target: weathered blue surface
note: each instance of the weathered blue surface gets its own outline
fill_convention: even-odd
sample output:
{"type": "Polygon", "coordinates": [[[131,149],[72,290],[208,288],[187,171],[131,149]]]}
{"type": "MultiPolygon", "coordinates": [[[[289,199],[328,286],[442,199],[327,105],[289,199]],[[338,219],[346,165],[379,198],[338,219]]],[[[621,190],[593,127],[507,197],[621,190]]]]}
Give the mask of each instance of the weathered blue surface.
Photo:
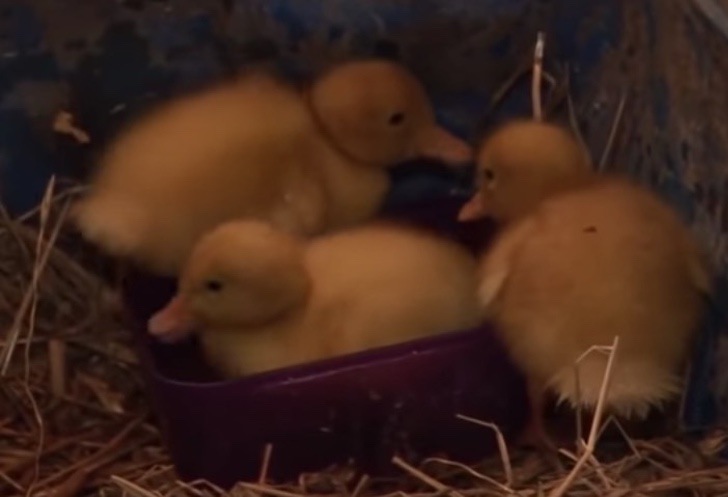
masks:
{"type": "MultiPolygon", "coordinates": [[[[600,155],[622,91],[629,97],[611,161],[657,189],[688,218],[709,248],[721,276],[728,277],[728,169],[725,165],[728,130],[723,115],[728,107],[728,91],[723,76],[728,73],[728,42],[691,3],[683,0],[388,0],[322,0],[314,3],[291,0],[63,0],[0,0],[0,187],[4,201],[13,212],[26,209],[38,202],[50,172],[82,177],[93,164],[93,157],[120,125],[157,100],[198,87],[253,61],[273,61],[292,77],[306,75],[330,61],[349,54],[377,54],[399,57],[419,75],[431,92],[442,120],[461,135],[472,137],[477,126],[498,118],[484,115],[491,95],[531,51],[537,29],[547,30],[547,56],[569,63],[581,127],[596,157],[600,155]],[[88,147],[51,132],[52,119],[60,109],[69,109],[93,139],[88,147]]],[[[694,368],[687,415],[688,424],[697,425],[728,415],[728,339],[718,331],[720,303],[728,302],[728,285],[722,284],[712,325],[707,327],[694,368]]],[[[425,195],[468,190],[466,179],[419,172],[400,174],[390,202],[401,202],[425,195]]],[[[503,104],[502,112],[528,112],[528,96],[524,86],[503,104]]]]}

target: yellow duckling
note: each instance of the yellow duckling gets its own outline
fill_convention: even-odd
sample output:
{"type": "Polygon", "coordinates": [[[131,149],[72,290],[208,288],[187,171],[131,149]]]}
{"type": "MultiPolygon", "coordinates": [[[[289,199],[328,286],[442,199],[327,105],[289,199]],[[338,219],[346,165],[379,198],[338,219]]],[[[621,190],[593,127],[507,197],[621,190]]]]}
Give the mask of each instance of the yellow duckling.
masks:
{"type": "Polygon", "coordinates": [[[177,99],[160,107],[121,134],[105,153],[94,176],[89,194],[74,207],[73,217],[83,236],[114,256],[129,258],[159,274],[176,275],[198,237],[217,224],[235,218],[265,219],[293,233],[311,235],[355,224],[373,215],[381,205],[389,185],[386,167],[424,154],[454,164],[463,163],[470,158],[470,147],[436,125],[430,103],[420,84],[405,69],[386,61],[350,62],[333,69],[314,82],[305,96],[270,76],[258,72],[202,92],[177,99]]]}
{"type": "Polygon", "coordinates": [[[479,323],[481,316],[475,296],[477,282],[475,258],[457,244],[414,229],[381,224],[349,229],[308,240],[295,236],[256,220],[226,222],[202,237],[194,249],[180,277],[178,293],[167,305],[150,319],[148,329],[161,340],[172,341],[197,329],[207,361],[227,377],[237,377],[397,343],[429,335],[472,327],[479,323]]]}
{"type": "Polygon", "coordinates": [[[574,368],[578,359],[593,346],[609,346],[618,334],[619,343],[605,406],[611,413],[629,419],[644,419],[649,410],[677,397],[682,387],[682,373],[712,286],[708,266],[692,234],[677,215],[653,193],[621,178],[587,174],[575,140],[567,133],[545,123],[512,124],[495,133],[495,143],[485,142],[477,163],[484,180],[473,204],[481,212],[493,212],[502,219],[512,220],[481,259],[478,299],[528,379],[534,417],[527,436],[542,444],[552,445],[542,425],[543,394],[550,389],[562,401],[594,409],[605,373],[608,355],[592,353],[579,362],[579,389],[574,368]]]}
{"type": "Polygon", "coordinates": [[[478,192],[460,210],[459,221],[469,221],[484,217],[489,217],[501,223],[510,222],[530,211],[547,196],[577,185],[591,175],[592,169],[588,157],[567,130],[555,125],[529,120],[514,120],[495,130],[479,148],[476,159],[478,192]]]}

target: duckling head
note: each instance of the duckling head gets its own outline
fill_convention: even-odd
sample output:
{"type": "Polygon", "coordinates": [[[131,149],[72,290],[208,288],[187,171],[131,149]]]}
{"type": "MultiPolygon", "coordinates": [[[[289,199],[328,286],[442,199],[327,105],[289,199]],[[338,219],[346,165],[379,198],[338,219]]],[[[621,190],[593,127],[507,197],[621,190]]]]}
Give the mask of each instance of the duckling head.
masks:
{"type": "Polygon", "coordinates": [[[263,325],[282,317],[305,303],[310,287],[310,279],[303,262],[303,247],[297,239],[263,222],[250,220],[228,222],[220,225],[201,238],[194,248],[180,277],[177,295],[161,310],[152,317],[148,324],[148,331],[163,341],[174,341],[198,329],[243,329],[263,325]]]}
{"type": "Polygon", "coordinates": [[[528,120],[517,120],[502,126],[484,140],[476,155],[476,178],[477,192],[460,210],[458,218],[462,222],[488,217],[498,222],[509,222],[527,213],[546,197],[585,182],[592,174],[589,158],[573,135],[562,127],[552,124],[528,120]]]}
{"type": "Polygon", "coordinates": [[[472,150],[469,145],[446,130],[436,122],[434,111],[426,91],[420,83],[407,69],[392,61],[376,60],[351,61],[335,67],[315,81],[308,92],[309,103],[322,130],[339,150],[351,158],[361,163],[386,167],[407,160],[418,158],[427,158],[440,160],[449,165],[465,164],[472,159],[472,150]]]}

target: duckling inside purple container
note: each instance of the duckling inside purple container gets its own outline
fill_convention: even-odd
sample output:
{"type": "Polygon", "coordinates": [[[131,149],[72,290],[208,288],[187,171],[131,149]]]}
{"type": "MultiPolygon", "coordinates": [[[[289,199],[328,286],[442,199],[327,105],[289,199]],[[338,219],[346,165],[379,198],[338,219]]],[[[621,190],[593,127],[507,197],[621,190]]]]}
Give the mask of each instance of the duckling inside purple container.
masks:
{"type": "MultiPolygon", "coordinates": [[[[496,423],[508,439],[517,436],[524,424],[528,410],[523,381],[494,335],[485,327],[450,332],[225,381],[206,364],[196,338],[173,344],[161,344],[146,333],[146,322],[175,293],[175,282],[136,273],[127,278],[126,297],[153,395],[178,470],[184,478],[206,478],[225,486],[237,480],[256,477],[266,443],[275,446],[269,474],[274,479],[292,478],[302,471],[318,470],[332,464],[354,461],[360,470],[373,474],[386,474],[394,469],[390,459],[396,454],[417,458],[442,453],[459,460],[473,460],[494,453],[497,444],[491,431],[456,418],[457,413],[496,423]]],[[[490,225],[486,222],[458,224],[455,219],[463,199],[450,196],[404,207],[390,206],[381,217],[434,232],[461,243],[474,252],[489,241],[490,225]]]]}

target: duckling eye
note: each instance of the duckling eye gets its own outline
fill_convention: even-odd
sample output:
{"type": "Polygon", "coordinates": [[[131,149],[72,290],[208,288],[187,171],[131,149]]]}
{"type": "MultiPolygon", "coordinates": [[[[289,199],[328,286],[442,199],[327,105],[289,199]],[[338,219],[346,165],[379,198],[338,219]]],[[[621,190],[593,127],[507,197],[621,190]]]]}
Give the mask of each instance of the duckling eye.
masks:
{"type": "Polygon", "coordinates": [[[484,169],[482,173],[484,179],[489,182],[493,181],[495,179],[495,175],[492,169],[484,169]]]}
{"type": "Polygon", "coordinates": [[[388,120],[389,124],[393,126],[397,126],[401,124],[404,120],[405,116],[403,112],[397,112],[395,113],[391,114],[388,120]]]}
{"type": "Polygon", "coordinates": [[[208,291],[217,293],[218,292],[222,290],[223,286],[222,282],[218,281],[220,280],[210,279],[212,280],[207,280],[205,283],[205,287],[208,291]]]}

